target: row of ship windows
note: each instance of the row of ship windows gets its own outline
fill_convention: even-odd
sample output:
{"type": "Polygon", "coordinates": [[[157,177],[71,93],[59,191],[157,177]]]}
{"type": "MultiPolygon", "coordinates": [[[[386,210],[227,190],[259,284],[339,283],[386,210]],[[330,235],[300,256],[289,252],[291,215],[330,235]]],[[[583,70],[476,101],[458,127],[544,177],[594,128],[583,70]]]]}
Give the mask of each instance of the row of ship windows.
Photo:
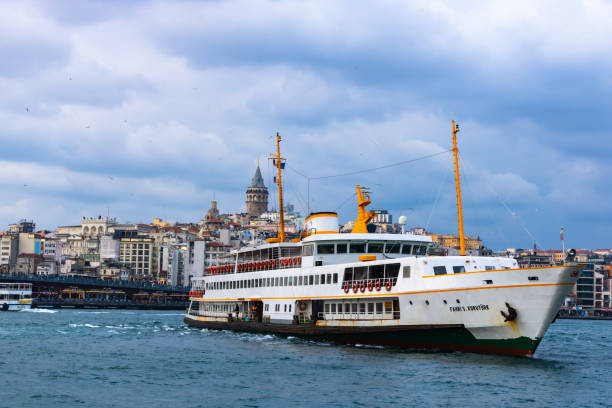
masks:
{"type": "Polygon", "coordinates": [[[254,279],[237,280],[214,282],[210,282],[206,284],[206,290],[240,289],[245,288],[270,287],[283,286],[304,286],[313,285],[336,284],[338,283],[338,273],[332,274],[320,274],[304,276],[295,276],[273,277],[254,279]]]}
{"type": "MultiPolygon", "coordinates": [[[[316,247],[318,255],[335,254],[358,253],[378,253],[393,254],[416,255],[426,255],[427,245],[421,245],[403,244],[399,242],[356,242],[351,244],[343,243],[318,243],[316,247]]],[[[303,248],[303,256],[313,256],[313,245],[305,245],[303,248]]]]}
{"type": "MultiPolygon", "coordinates": [[[[447,266],[434,266],[433,268],[435,276],[436,275],[444,275],[448,273],[448,270],[447,266]]],[[[452,273],[462,273],[466,272],[465,268],[462,264],[458,266],[452,266],[452,273]]],[[[488,271],[497,269],[493,266],[485,266],[485,270],[488,271]]],[[[502,269],[510,269],[507,267],[502,267],[502,269]]],[[[478,266],[474,266],[475,269],[478,269],[478,266]]]]}
{"type": "Polygon", "coordinates": [[[392,313],[393,311],[392,302],[388,301],[383,304],[383,302],[355,303],[325,303],[325,313],[328,314],[382,314],[384,309],[384,313],[392,313]]]}
{"type": "MultiPolygon", "coordinates": [[[[291,312],[292,310],[292,305],[290,304],[284,304],[283,312],[291,312]]],[[[274,307],[274,311],[277,312],[281,312],[281,304],[275,304],[274,307]]],[[[270,304],[265,304],[264,307],[264,311],[269,311],[270,307],[269,309],[270,304]]]]}

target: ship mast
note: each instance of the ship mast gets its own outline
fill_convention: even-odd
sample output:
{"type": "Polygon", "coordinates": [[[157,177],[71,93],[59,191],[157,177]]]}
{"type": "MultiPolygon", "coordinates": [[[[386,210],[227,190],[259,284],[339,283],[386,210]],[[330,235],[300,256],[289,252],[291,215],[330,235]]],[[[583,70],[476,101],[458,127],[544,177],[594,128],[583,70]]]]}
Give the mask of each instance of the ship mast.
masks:
{"type": "Polygon", "coordinates": [[[281,171],[284,166],[283,159],[280,154],[280,144],[281,138],[278,131],[276,135],[277,141],[277,151],[276,155],[271,154],[269,159],[273,159],[273,164],[276,164],[278,174],[276,182],[278,186],[279,200],[279,216],[280,214],[278,241],[281,242],[285,242],[284,215],[282,185],[282,173],[281,171]]]}
{"type": "Polygon", "coordinates": [[[460,251],[460,256],[466,256],[464,235],[463,220],[461,198],[460,182],[460,178],[458,160],[458,152],[456,135],[459,131],[459,124],[456,125],[454,120],[452,120],[453,144],[453,149],[455,165],[456,192],[457,196],[458,222],[459,229],[460,251]]]}

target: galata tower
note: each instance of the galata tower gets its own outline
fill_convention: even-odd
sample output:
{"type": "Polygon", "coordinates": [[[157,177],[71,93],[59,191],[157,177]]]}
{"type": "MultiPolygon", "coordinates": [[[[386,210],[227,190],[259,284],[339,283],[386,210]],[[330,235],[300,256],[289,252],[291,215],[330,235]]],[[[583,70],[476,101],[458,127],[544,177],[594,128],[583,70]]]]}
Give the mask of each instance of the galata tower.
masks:
{"type": "Polygon", "coordinates": [[[246,192],[246,209],[248,218],[258,218],[262,213],[267,212],[268,206],[268,190],[264,183],[259,166],[258,165],[249,187],[246,192]]]}

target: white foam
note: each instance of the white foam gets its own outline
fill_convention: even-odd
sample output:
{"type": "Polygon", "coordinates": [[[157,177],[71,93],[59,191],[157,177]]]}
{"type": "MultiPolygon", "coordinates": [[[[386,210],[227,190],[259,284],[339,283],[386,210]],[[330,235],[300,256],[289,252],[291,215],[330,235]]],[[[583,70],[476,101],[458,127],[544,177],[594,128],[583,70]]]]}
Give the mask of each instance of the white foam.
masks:
{"type": "Polygon", "coordinates": [[[45,309],[41,309],[35,308],[37,309],[25,309],[21,310],[22,312],[39,313],[49,313],[53,314],[59,312],[55,310],[45,309]]]}

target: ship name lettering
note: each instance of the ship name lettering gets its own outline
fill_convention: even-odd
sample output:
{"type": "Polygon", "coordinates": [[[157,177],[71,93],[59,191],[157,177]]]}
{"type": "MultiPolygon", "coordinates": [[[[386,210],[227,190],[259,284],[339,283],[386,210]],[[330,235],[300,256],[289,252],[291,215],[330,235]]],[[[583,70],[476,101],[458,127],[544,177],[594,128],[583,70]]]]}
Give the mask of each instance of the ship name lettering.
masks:
{"type": "Polygon", "coordinates": [[[451,312],[473,311],[480,311],[489,310],[489,305],[483,304],[479,304],[481,305],[458,306],[452,306],[449,308],[451,312]]]}

